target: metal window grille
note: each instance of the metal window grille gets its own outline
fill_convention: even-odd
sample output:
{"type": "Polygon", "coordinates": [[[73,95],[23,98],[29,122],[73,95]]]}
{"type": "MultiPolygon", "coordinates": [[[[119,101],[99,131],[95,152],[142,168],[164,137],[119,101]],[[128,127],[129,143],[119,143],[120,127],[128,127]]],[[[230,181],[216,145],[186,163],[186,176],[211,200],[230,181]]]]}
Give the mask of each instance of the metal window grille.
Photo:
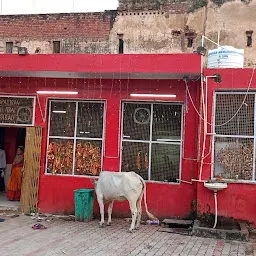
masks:
{"type": "Polygon", "coordinates": [[[76,106],[76,102],[66,102],[62,101],[64,102],[51,102],[50,124],[50,136],[67,137],[74,137],[75,122],[76,106]]]}
{"type": "Polygon", "coordinates": [[[181,150],[182,138],[182,104],[158,103],[148,103],[128,102],[123,104],[123,114],[122,129],[123,133],[122,138],[122,158],[121,171],[134,171],[142,176],[144,179],[149,180],[167,182],[176,182],[180,177],[181,150]]]}
{"type": "Polygon", "coordinates": [[[254,132],[254,95],[247,95],[245,102],[242,105],[245,95],[243,94],[216,94],[215,121],[215,133],[222,135],[244,135],[253,136],[254,132]],[[239,111],[236,115],[236,113],[240,107],[239,111]],[[225,123],[225,125],[221,125],[225,123]],[[226,121],[231,120],[228,122],[226,121]]]}
{"type": "Polygon", "coordinates": [[[223,93],[217,92],[215,95],[215,104],[214,129],[216,134],[213,141],[213,159],[214,163],[213,168],[213,176],[216,177],[221,175],[223,178],[241,180],[255,180],[255,151],[255,127],[256,129],[255,120],[255,94],[248,94],[246,97],[245,93],[223,93]]]}
{"type": "Polygon", "coordinates": [[[224,179],[229,179],[252,180],[253,168],[253,139],[233,138],[229,138],[217,137],[215,140],[215,152],[214,156],[215,170],[215,176],[221,175],[224,179]]]}
{"type": "Polygon", "coordinates": [[[104,103],[100,102],[70,101],[55,100],[50,101],[49,116],[48,139],[47,166],[47,173],[74,175],[88,175],[95,176],[99,175],[102,166],[104,127],[105,108],[104,103]]]}

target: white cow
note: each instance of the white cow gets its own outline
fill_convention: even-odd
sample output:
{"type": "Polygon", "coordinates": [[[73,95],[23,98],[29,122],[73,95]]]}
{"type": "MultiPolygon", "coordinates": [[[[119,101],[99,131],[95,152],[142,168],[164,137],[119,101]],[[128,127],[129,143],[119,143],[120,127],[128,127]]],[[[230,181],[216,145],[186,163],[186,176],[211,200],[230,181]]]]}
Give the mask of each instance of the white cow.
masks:
{"type": "Polygon", "coordinates": [[[98,202],[100,207],[100,211],[101,217],[100,226],[104,226],[104,203],[109,203],[108,210],[108,220],[107,225],[111,225],[111,217],[113,205],[114,200],[121,201],[128,200],[130,207],[132,215],[132,220],[131,224],[130,231],[139,228],[141,217],[142,210],[141,205],[142,198],[144,193],[144,197],[145,209],[147,214],[150,219],[157,219],[150,213],[149,213],[146,201],[146,184],[143,178],[134,172],[112,172],[104,171],[100,173],[98,181],[93,180],[97,197],[98,202]]]}

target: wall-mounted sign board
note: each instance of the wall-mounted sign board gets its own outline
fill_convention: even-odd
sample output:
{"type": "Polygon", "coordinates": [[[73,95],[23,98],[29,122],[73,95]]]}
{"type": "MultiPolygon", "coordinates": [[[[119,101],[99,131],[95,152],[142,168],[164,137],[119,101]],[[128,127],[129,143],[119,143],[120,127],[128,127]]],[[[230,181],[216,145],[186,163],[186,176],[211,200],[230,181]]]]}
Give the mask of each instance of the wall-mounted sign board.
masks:
{"type": "Polygon", "coordinates": [[[35,107],[36,99],[35,97],[27,96],[0,96],[0,125],[24,126],[34,126],[35,114],[35,107]]]}

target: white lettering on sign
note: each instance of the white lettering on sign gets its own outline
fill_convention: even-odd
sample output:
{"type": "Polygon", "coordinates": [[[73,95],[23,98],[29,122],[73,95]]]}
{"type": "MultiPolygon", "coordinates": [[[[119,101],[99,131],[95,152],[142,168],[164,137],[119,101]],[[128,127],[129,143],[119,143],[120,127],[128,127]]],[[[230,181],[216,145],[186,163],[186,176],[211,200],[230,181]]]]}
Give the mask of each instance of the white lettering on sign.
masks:
{"type": "Polygon", "coordinates": [[[34,101],[34,97],[20,97],[22,98],[14,97],[1,97],[0,95],[0,124],[20,124],[29,125],[33,124],[33,115],[34,101]]]}

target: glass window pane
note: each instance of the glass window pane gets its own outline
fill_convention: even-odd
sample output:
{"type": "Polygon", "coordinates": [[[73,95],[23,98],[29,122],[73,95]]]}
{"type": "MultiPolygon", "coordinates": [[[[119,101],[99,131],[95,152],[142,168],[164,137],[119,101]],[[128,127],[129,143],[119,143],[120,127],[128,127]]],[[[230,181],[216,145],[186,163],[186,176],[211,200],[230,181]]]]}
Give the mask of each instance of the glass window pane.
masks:
{"type": "Polygon", "coordinates": [[[150,138],[150,124],[151,110],[151,106],[150,104],[130,103],[126,103],[124,104],[123,115],[123,139],[140,140],[149,140],[150,138]]]}
{"type": "Polygon", "coordinates": [[[216,100],[215,123],[215,133],[222,135],[247,135],[254,136],[254,95],[247,95],[246,99],[243,105],[241,106],[244,100],[245,94],[216,94],[216,100]],[[221,125],[225,123],[228,122],[226,125],[221,125]],[[239,111],[236,115],[236,113],[240,107],[239,111]]]}
{"type": "Polygon", "coordinates": [[[147,143],[131,142],[123,142],[122,155],[122,163],[121,170],[124,171],[133,171],[137,173],[142,176],[145,180],[148,180],[148,164],[149,148],[149,144],[147,143]]]}
{"type": "Polygon", "coordinates": [[[214,176],[217,177],[221,175],[223,178],[230,179],[252,180],[253,160],[253,139],[231,138],[215,138],[214,172],[214,176]]]}
{"type": "Polygon", "coordinates": [[[73,160],[73,145],[74,141],[73,140],[63,139],[50,139],[47,154],[47,171],[48,173],[59,174],[72,174],[73,160]]]}
{"type": "Polygon", "coordinates": [[[81,102],[80,102],[78,104],[78,111],[77,132],[77,137],[101,138],[102,138],[103,134],[103,127],[104,107],[104,103],[81,102]]]}
{"type": "Polygon", "coordinates": [[[62,102],[52,101],[51,103],[50,124],[50,131],[49,135],[52,136],[69,137],[73,137],[74,135],[75,119],[76,103],[74,102],[62,102]]]}
{"type": "Polygon", "coordinates": [[[75,163],[75,174],[78,175],[87,175],[98,176],[101,170],[102,148],[102,141],[95,141],[77,140],[76,148],[75,163]]]}
{"type": "Polygon", "coordinates": [[[151,162],[151,180],[169,182],[178,182],[177,179],[179,179],[180,167],[180,145],[164,144],[153,143],[152,145],[151,162]]]}
{"type": "Polygon", "coordinates": [[[182,111],[182,106],[180,105],[162,104],[154,104],[153,109],[153,131],[152,140],[181,140],[181,131],[182,111]]]}

